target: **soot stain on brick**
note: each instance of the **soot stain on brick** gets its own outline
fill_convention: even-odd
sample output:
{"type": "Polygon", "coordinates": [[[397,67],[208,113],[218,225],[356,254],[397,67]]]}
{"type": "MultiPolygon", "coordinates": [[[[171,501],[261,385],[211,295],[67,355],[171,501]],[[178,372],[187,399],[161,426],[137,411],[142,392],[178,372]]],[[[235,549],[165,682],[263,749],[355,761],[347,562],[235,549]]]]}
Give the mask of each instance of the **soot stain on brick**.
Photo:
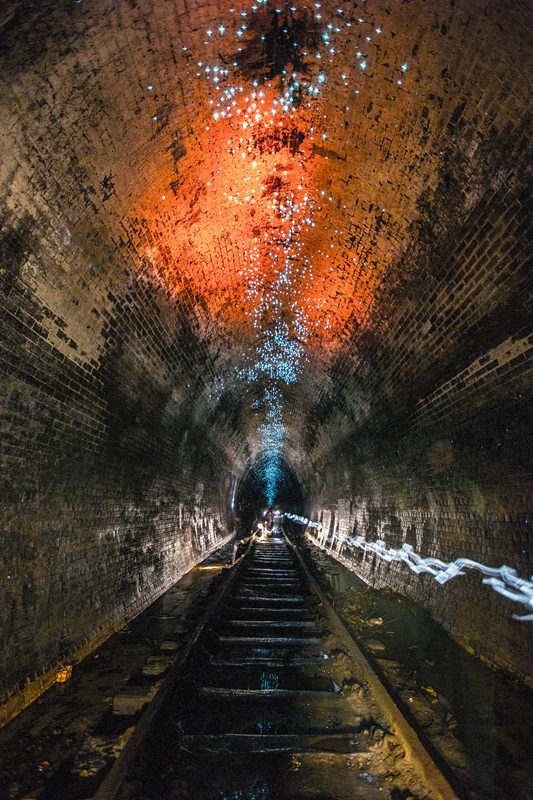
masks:
{"type": "Polygon", "coordinates": [[[280,176],[274,175],[269,175],[264,182],[264,188],[262,193],[262,197],[266,197],[274,195],[282,190],[284,184],[280,176]]]}
{"type": "Polygon", "coordinates": [[[174,103],[169,102],[157,108],[157,113],[152,117],[153,125],[153,129],[152,138],[153,138],[166,128],[170,121],[170,118],[175,106],[174,103]]]}
{"type": "Polygon", "coordinates": [[[115,187],[113,180],[113,176],[111,172],[109,174],[104,176],[104,177],[100,183],[100,190],[102,194],[102,201],[105,202],[114,194],[116,194],[115,187]]]}
{"type": "MultiPolygon", "coordinates": [[[[151,319],[156,326],[165,298],[153,284],[149,290],[134,279],[127,293],[113,298],[114,306],[105,330],[107,337],[107,347],[100,361],[99,376],[103,385],[102,394],[107,403],[107,424],[108,432],[105,456],[106,463],[126,474],[133,492],[140,496],[149,483],[160,454],[172,448],[178,460],[181,454],[193,462],[196,443],[199,451],[198,472],[206,469],[203,427],[198,425],[196,405],[185,398],[197,396],[199,390],[194,374],[183,373],[183,367],[177,375],[156,357],[147,357],[140,346],[142,332],[135,325],[131,325],[131,308],[136,310],[136,318],[151,319]],[[187,431],[187,453],[180,453],[180,447],[187,431]],[[177,405],[172,397],[178,389],[183,398],[177,405]]],[[[198,323],[181,306],[170,331],[165,334],[166,353],[171,363],[179,364],[183,346],[187,341],[189,355],[199,373],[206,356],[198,337],[198,323]]]]}
{"type": "Polygon", "coordinates": [[[181,159],[187,154],[187,150],[183,141],[176,131],[175,137],[171,143],[167,148],[167,150],[170,154],[173,161],[174,167],[176,174],[179,178],[178,164],[181,159]]]}
{"type": "Polygon", "coordinates": [[[279,3],[267,2],[252,18],[241,50],[235,53],[232,59],[237,63],[239,72],[245,79],[266,81],[279,78],[282,86],[288,71],[307,74],[312,61],[321,41],[321,28],[310,9],[304,8],[297,8],[291,3],[285,2],[282,9],[279,3]]]}
{"type": "Polygon", "coordinates": [[[21,287],[21,274],[23,266],[27,259],[29,254],[35,248],[36,238],[32,231],[32,222],[29,214],[25,214],[16,227],[7,228],[0,236],[0,290],[7,294],[21,287]]]}
{"type": "Polygon", "coordinates": [[[325,148],[317,145],[313,143],[312,147],[312,151],[313,155],[318,155],[324,158],[329,159],[337,160],[345,162],[347,159],[347,154],[341,155],[334,150],[330,148],[325,148]]]}
{"type": "Polygon", "coordinates": [[[108,403],[110,432],[108,443],[114,458],[121,460],[129,454],[135,454],[137,467],[145,458],[151,457],[160,418],[160,411],[166,400],[166,393],[158,383],[157,376],[144,365],[136,363],[136,358],[133,354],[134,347],[128,347],[128,335],[123,331],[124,343],[111,348],[102,360],[101,367],[101,374],[104,381],[104,396],[108,403]]]}
{"type": "MultiPolygon", "coordinates": [[[[445,279],[455,280],[455,276],[450,271],[450,260],[441,254],[453,252],[455,243],[464,238],[463,221],[470,210],[484,201],[479,187],[492,185],[493,190],[505,180],[514,184],[515,188],[526,187],[529,176],[513,172],[513,160],[516,146],[523,146],[525,122],[520,129],[494,130],[478,140],[474,149],[457,133],[443,153],[438,182],[434,189],[426,188],[417,201],[417,215],[409,227],[411,243],[400,260],[394,284],[388,278],[393,296],[393,306],[402,295],[418,296],[427,294],[427,287],[445,279]],[[494,154],[507,153],[503,167],[494,154]]],[[[514,323],[523,324],[523,303],[518,295],[522,289],[522,284],[517,282],[517,291],[510,292],[514,302],[501,304],[502,313],[495,312],[493,325],[491,321],[487,322],[470,337],[459,361],[454,358],[447,366],[444,376],[461,368],[479,352],[497,341],[497,325],[502,324],[502,331],[512,330],[514,323]]],[[[446,320],[441,320],[437,323],[449,325],[462,311],[457,305],[447,312],[446,320]]],[[[459,119],[462,109],[460,104],[455,111],[455,123],[459,119]]],[[[451,291],[450,302],[454,299],[451,291]]],[[[484,216],[482,209],[479,217],[484,216]]],[[[485,226],[492,224],[486,221],[485,226]]]]}
{"type": "Polygon", "coordinates": [[[268,153],[272,154],[277,153],[284,149],[288,149],[291,155],[295,157],[306,137],[306,133],[300,130],[295,125],[265,133],[261,133],[259,128],[255,129],[252,137],[253,141],[253,147],[261,155],[268,153]]]}

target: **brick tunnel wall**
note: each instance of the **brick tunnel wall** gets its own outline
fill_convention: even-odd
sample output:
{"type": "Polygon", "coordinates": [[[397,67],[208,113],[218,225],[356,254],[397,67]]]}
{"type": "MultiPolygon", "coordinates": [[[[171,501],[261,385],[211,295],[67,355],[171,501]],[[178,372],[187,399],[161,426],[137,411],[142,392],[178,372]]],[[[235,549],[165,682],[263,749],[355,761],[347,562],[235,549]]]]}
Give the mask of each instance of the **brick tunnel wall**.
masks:
{"type": "Polygon", "coordinates": [[[314,515],[324,526],[322,531],[310,529],[307,534],[375,587],[388,586],[423,603],[454,637],[486,660],[532,681],[533,637],[531,623],[514,620],[511,614],[525,615],[528,609],[499,595],[482,583],[482,573],[472,570],[441,587],[429,575],[416,575],[404,564],[386,562],[342,541],[358,535],[369,541],[383,540],[389,548],[410,544],[421,557],[436,557],[447,563],[465,557],[490,567],[511,566],[521,578],[529,579],[533,572],[531,521],[531,403],[533,340],[531,329],[530,251],[532,234],[530,191],[530,152],[521,124],[511,128],[511,120],[500,152],[491,151],[502,172],[463,214],[458,216],[446,185],[455,182],[453,171],[429,198],[433,219],[447,219],[443,227],[432,229],[432,243],[425,253],[428,265],[424,284],[404,285],[396,313],[378,320],[371,340],[357,343],[360,362],[355,376],[340,377],[335,387],[338,397],[328,396],[315,411],[338,444],[328,451],[326,441],[318,441],[315,466],[319,482],[314,515]],[[351,416],[357,431],[345,437],[346,418],[351,416]]]}
{"type": "Polygon", "coordinates": [[[101,286],[106,305],[91,297],[94,358],[80,357],[81,342],[72,336],[73,327],[85,328],[86,319],[75,299],[64,300],[62,317],[51,313],[46,301],[31,294],[18,275],[3,287],[2,369],[8,376],[0,405],[4,429],[1,484],[4,509],[2,531],[2,582],[1,627],[9,645],[1,648],[2,689],[11,699],[4,711],[7,717],[54,679],[57,663],[71,663],[91,650],[106,635],[145,606],[228,537],[227,503],[229,475],[227,457],[211,444],[200,418],[199,375],[187,370],[178,348],[189,347],[189,357],[198,356],[195,337],[155,288],[136,278],[114,296],[101,286]]]}
{"type": "MultiPolygon", "coordinates": [[[[75,121],[87,97],[58,78],[61,88],[74,92],[62,110],[44,75],[70,58],[62,48],[64,26],[69,27],[71,4],[57,5],[35,23],[33,6],[9,2],[0,16],[1,36],[14,36],[21,50],[7,46],[7,73],[2,93],[2,180],[0,256],[0,376],[0,416],[2,424],[0,487],[2,514],[0,556],[1,593],[0,723],[6,720],[53,682],[59,665],[76,662],[229,537],[228,503],[240,456],[228,438],[230,410],[215,415],[207,407],[206,379],[217,366],[207,352],[205,322],[192,294],[184,292],[178,302],[150,268],[144,252],[135,253],[125,223],[119,222],[111,173],[104,164],[111,152],[108,148],[97,166],[84,159],[84,134],[75,121]],[[49,42],[47,28],[57,37],[49,42]]],[[[106,142],[110,142],[124,126],[123,118],[109,122],[106,142]]],[[[95,128],[92,105],[90,129],[101,147],[106,134],[95,128]]]]}
{"type": "MultiPolygon", "coordinates": [[[[335,460],[318,467],[323,479],[313,518],[323,523],[323,530],[308,529],[308,535],[373,587],[388,587],[422,603],[454,638],[495,666],[502,667],[531,683],[531,665],[533,661],[533,638],[530,623],[513,620],[512,614],[525,615],[528,609],[505,598],[482,583],[483,573],[472,569],[440,586],[430,575],[415,574],[402,562],[388,562],[345,541],[358,536],[369,542],[384,541],[387,548],[398,549],[409,543],[420,556],[437,558],[447,563],[463,557],[490,567],[512,566],[523,579],[532,575],[530,500],[531,480],[523,475],[520,461],[529,457],[531,442],[526,420],[496,415],[492,407],[484,407],[467,423],[450,419],[425,429],[403,427],[401,437],[390,439],[377,451],[362,454],[361,441],[348,440],[335,453],[335,460]],[[515,449],[502,471],[501,447],[515,449]]],[[[514,399],[520,392],[521,376],[515,376],[516,384],[505,387],[514,399]]],[[[450,405],[462,393],[449,385],[450,405]]]]}
{"type": "MultiPolygon", "coordinates": [[[[388,3],[322,3],[322,18],[311,24],[296,1],[314,61],[318,26],[333,19],[340,32],[324,68],[325,90],[274,136],[262,128],[241,147],[242,133],[214,118],[212,106],[220,97],[204,72],[206,64],[231,66],[236,51],[235,31],[249,6],[164,0],[6,1],[0,15],[1,176],[0,219],[2,490],[2,624],[7,636],[0,666],[3,698],[26,688],[26,699],[53,677],[55,665],[87,651],[115,625],[134,614],[227,535],[227,504],[236,481],[260,450],[262,435],[279,444],[303,486],[306,503],[339,532],[414,544],[421,555],[468,556],[490,565],[509,564],[526,578],[531,574],[527,403],[530,392],[530,265],[531,66],[527,34],[533,23],[530,2],[474,0],[388,3]],[[313,200],[302,213],[311,220],[288,267],[288,297],[272,293],[285,243],[281,204],[300,192],[313,200]],[[264,185],[254,207],[245,202],[250,154],[264,185]]],[[[354,554],[353,567],[378,586],[386,582],[423,602],[459,638],[492,661],[524,674],[531,659],[530,625],[511,620],[512,606],[469,574],[441,587],[400,567],[373,563],[354,554]]],[[[247,48],[246,69],[226,80],[252,89],[252,66],[264,57],[256,38],[240,31],[247,48]]]]}
{"type": "MultiPolygon", "coordinates": [[[[533,338],[531,334],[532,295],[531,290],[531,89],[526,87],[532,55],[520,31],[531,10],[522,4],[512,6],[458,3],[446,6],[432,3],[433,25],[416,34],[406,25],[397,36],[413,57],[419,41],[422,54],[417,82],[418,103],[414,103],[402,136],[390,134],[389,154],[376,153],[373,167],[376,181],[382,181],[391,156],[390,177],[400,161],[410,175],[409,190],[420,189],[415,214],[404,220],[409,236],[396,260],[397,268],[384,277],[379,289],[380,302],[371,309],[372,326],[354,325],[328,373],[331,382],[311,410],[306,434],[319,484],[314,500],[315,518],[324,522],[322,537],[311,529],[308,534],[322,542],[334,532],[333,550],[370,584],[391,587],[422,602],[455,637],[483,657],[531,680],[533,645],[531,623],[512,620],[512,613],[524,614],[528,611],[484,586],[479,571],[466,574],[440,587],[430,576],[416,576],[406,565],[391,564],[342,543],[343,537],[360,536],[398,548],[408,542],[422,557],[436,557],[448,562],[464,556],[491,567],[510,566],[528,580],[533,572],[531,521],[531,403],[533,338]],[[420,145],[427,160],[436,149],[443,157],[428,181],[420,182],[424,159],[418,160],[420,145]],[[440,68],[434,84],[425,71],[433,58],[440,68]]],[[[395,125],[385,94],[374,98],[370,116],[380,130],[395,125]]],[[[387,208],[390,218],[375,211],[374,237],[386,230],[403,204],[401,193],[387,208]]],[[[372,237],[360,229],[353,229],[354,247],[360,257],[370,258],[372,237]]],[[[423,12],[419,9],[409,17],[415,28],[423,12]]],[[[389,241],[394,248],[395,232],[389,228],[389,241]]]]}

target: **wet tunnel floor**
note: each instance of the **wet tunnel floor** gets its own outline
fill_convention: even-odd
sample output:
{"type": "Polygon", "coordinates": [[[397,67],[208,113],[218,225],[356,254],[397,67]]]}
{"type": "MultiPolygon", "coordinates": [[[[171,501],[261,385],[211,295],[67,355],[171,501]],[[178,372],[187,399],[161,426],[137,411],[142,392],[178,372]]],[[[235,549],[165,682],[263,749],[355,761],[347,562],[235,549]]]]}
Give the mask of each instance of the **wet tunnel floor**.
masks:
{"type": "Polygon", "coordinates": [[[505,674],[490,668],[463,648],[417,604],[388,589],[372,589],[341,564],[309,541],[297,539],[312,557],[313,571],[343,619],[365,651],[407,717],[412,720],[426,742],[446,761],[465,788],[464,796],[480,800],[533,800],[533,691],[505,674]]]}
{"type": "Polygon", "coordinates": [[[0,800],[19,800],[36,797],[46,800],[74,800],[91,796],[104,770],[123,747],[140,715],[140,709],[132,714],[114,714],[115,698],[127,698],[128,691],[149,691],[162,675],[145,675],[142,671],[155,673],[180,650],[203,610],[211,587],[218,582],[224,566],[231,563],[233,545],[229,544],[214,553],[185,575],[139,615],[111,636],[87,658],[73,668],[72,678],[66,683],[56,684],[22,712],[0,731],[0,800]]]}
{"type": "Polygon", "coordinates": [[[250,553],[202,635],[194,653],[120,791],[119,800],[155,800],[163,797],[196,800],[277,800],[373,800],[377,798],[427,798],[427,788],[421,785],[398,741],[390,732],[381,711],[375,705],[359,666],[351,660],[339,640],[331,632],[320,601],[311,591],[295,554],[281,537],[253,543],[250,553]]]}
{"type": "MultiPolygon", "coordinates": [[[[449,762],[468,790],[466,796],[481,800],[531,800],[533,796],[533,707],[531,690],[490,669],[464,651],[416,605],[391,592],[370,589],[344,567],[316,548],[312,548],[318,575],[340,613],[374,659],[405,709],[418,721],[426,735],[449,762]]],[[[171,652],[166,647],[180,648],[202,612],[211,588],[217,584],[221,570],[195,568],[145,611],[74,668],[71,681],[53,687],[0,732],[0,800],[40,797],[44,800],[91,798],[105,769],[120,750],[141,713],[113,714],[114,697],[152,685],[159,678],[142,674],[150,658],[159,661],[171,652]]],[[[255,753],[253,759],[262,769],[250,771],[247,756],[242,756],[243,786],[248,785],[250,797],[267,798],[267,777],[271,782],[272,796],[288,778],[305,797],[305,781],[312,781],[312,754],[255,753]]],[[[232,768],[221,755],[206,751],[191,755],[190,775],[166,773],[168,793],[159,797],[185,797],[186,783],[202,764],[206,775],[221,775],[221,791],[232,800],[244,795],[231,795],[232,768]]],[[[219,688],[229,684],[226,671],[229,663],[240,673],[243,687],[267,678],[233,646],[222,660],[212,662],[213,678],[219,688]]],[[[348,782],[365,789],[368,799],[380,788],[364,760],[354,760],[345,772],[348,782]]],[[[285,674],[277,688],[291,690],[295,681],[312,691],[325,685],[306,674],[307,664],[293,653],[294,675],[285,674]]],[[[344,744],[329,738],[330,753],[323,755],[323,770],[333,774],[344,744]]],[[[241,620],[234,620],[232,634],[240,627],[238,623],[255,619],[257,610],[251,604],[240,607],[241,620]]],[[[232,546],[212,555],[202,566],[229,563],[232,546]]],[[[297,614],[273,607],[271,616],[281,622],[291,622],[297,614]]],[[[309,613],[300,609],[300,622],[310,622],[309,613]]],[[[212,704],[214,698],[207,693],[201,701],[212,704]]],[[[410,796],[397,792],[395,800],[410,796]]],[[[224,794],[212,795],[222,800],[224,794]]]]}

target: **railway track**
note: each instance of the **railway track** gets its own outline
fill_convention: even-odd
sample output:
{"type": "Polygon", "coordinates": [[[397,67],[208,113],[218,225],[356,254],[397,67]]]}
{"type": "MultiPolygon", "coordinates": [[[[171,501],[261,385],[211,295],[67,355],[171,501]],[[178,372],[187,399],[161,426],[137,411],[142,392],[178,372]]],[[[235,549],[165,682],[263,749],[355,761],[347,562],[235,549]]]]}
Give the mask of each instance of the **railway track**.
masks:
{"type": "Polygon", "coordinates": [[[268,541],[253,541],[211,603],[179,662],[175,665],[162,690],[144,714],[128,744],[95,795],[93,800],[263,800],[281,798],[316,800],[427,800],[455,800],[457,795],[423,747],[416,734],[399,711],[314,580],[300,554],[280,531],[268,541]]]}

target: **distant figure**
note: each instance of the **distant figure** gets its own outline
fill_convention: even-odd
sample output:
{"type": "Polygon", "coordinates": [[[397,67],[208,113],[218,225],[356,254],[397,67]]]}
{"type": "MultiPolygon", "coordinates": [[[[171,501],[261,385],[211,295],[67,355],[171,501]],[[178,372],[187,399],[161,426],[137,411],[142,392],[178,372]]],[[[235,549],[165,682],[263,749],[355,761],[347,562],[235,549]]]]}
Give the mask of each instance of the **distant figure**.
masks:
{"type": "Polygon", "coordinates": [[[273,513],[273,518],[272,531],[274,535],[278,537],[282,535],[283,531],[282,522],[283,524],[283,514],[279,506],[275,506],[273,513]]]}

